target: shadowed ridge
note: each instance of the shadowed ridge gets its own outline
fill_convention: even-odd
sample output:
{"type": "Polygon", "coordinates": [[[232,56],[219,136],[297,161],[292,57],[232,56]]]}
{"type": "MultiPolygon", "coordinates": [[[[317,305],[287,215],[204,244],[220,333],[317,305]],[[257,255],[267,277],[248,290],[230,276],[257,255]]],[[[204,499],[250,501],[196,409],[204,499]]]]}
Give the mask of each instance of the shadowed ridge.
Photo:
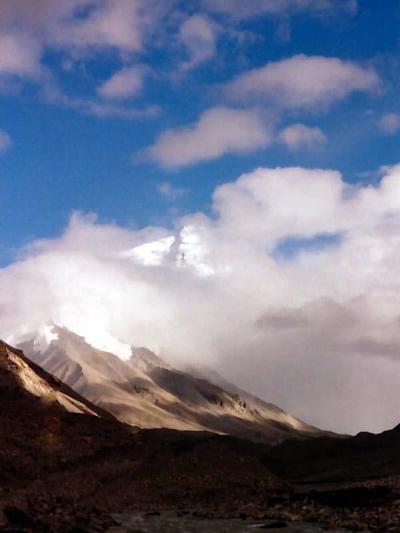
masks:
{"type": "Polygon", "coordinates": [[[24,355],[23,351],[12,347],[0,339],[0,386],[3,393],[20,394],[42,400],[45,402],[58,404],[68,411],[73,412],[98,416],[104,418],[115,419],[112,415],[106,411],[95,405],[77,393],[73,389],[29,359],[24,355]]]}
{"type": "Polygon", "coordinates": [[[376,434],[365,432],[358,433],[356,436],[343,438],[333,438],[326,436],[309,440],[305,442],[290,440],[272,448],[267,454],[266,462],[276,474],[292,480],[318,483],[325,482],[359,481],[400,475],[400,428],[398,424],[395,428],[376,434]]]}

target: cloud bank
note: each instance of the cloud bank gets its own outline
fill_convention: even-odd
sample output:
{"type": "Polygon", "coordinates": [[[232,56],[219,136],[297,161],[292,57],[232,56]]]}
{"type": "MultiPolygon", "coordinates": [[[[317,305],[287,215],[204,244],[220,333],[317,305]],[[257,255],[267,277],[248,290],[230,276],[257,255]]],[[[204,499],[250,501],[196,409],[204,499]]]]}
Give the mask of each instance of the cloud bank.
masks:
{"type": "Polygon", "coordinates": [[[347,184],[338,171],[296,168],[259,169],[215,190],[212,217],[198,212],[176,221],[176,232],[151,227],[136,231],[96,221],[95,217],[74,214],[64,234],[57,239],[34,241],[14,264],[0,270],[0,336],[13,343],[30,335],[49,320],[65,325],[105,349],[113,339],[125,344],[143,345],[182,365],[211,365],[238,384],[315,424],[340,431],[381,430],[398,424],[400,364],[400,315],[398,270],[400,262],[400,166],[388,168],[378,186],[347,184]]]}

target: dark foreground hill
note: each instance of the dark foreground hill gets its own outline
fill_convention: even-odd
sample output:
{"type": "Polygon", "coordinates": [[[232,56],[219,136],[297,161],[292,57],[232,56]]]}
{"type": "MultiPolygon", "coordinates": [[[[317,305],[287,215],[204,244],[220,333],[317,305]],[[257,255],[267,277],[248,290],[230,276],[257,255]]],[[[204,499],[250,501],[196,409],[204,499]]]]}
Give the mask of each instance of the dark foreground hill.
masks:
{"type": "Polygon", "coordinates": [[[193,507],[210,504],[235,509],[240,501],[252,498],[262,501],[272,491],[279,492],[285,487],[261,461],[265,449],[262,445],[210,434],[157,430],[138,431],[117,421],[107,414],[92,407],[90,403],[69,395],[70,389],[25,358],[22,353],[0,342],[0,510],[0,524],[17,526],[36,531],[76,531],[74,527],[81,527],[80,531],[104,531],[104,511],[134,508],[149,510],[161,507],[193,507]]]}
{"type": "Polygon", "coordinates": [[[0,530],[18,532],[24,531],[77,533],[106,531],[114,524],[110,514],[132,510],[153,514],[166,510],[212,517],[268,518],[319,522],[333,527],[346,526],[352,531],[400,531],[399,450],[399,429],[378,436],[363,434],[351,439],[312,439],[302,442],[287,442],[276,447],[204,432],[182,432],[171,430],[139,430],[123,424],[77,395],[73,391],[25,358],[22,353],[0,342],[0,530]]]}
{"type": "Polygon", "coordinates": [[[268,455],[268,462],[271,469],[278,475],[292,481],[300,481],[304,483],[332,483],[358,481],[362,481],[400,475],[400,425],[393,429],[377,435],[365,432],[360,433],[352,438],[341,439],[326,437],[318,438],[304,442],[287,441],[271,449],[268,455]]]}

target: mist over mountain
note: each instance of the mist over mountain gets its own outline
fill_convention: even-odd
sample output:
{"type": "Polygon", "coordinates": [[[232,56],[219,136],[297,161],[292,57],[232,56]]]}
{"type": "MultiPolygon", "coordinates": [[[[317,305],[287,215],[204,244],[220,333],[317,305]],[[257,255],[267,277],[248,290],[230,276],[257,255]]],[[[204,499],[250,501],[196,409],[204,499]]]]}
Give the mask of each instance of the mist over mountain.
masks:
{"type": "Polygon", "coordinates": [[[256,527],[299,531],[349,531],[393,533],[400,532],[400,277],[400,121],[399,0],[0,0],[0,531],[28,533],[59,533],[133,531],[251,533],[256,527]]]}
{"type": "Polygon", "coordinates": [[[207,380],[196,377],[186,372],[179,371],[145,348],[133,348],[131,357],[124,361],[114,354],[97,349],[69,330],[52,325],[45,328],[34,338],[20,345],[27,356],[92,402],[116,416],[120,421],[143,428],[168,428],[182,430],[210,431],[270,443],[279,442],[287,438],[313,436],[323,434],[319,430],[296,419],[272,404],[267,403],[240,391],[229,390],[207,380]]]}
{"type": "MultiPolygon", "coordinates": [[[[266,438],[269,429],[269,444],[251,442],[255,435],[241,427],[241,438],[202,431],[178,431],[170,429],[140,429],[117,421],[112,415],[80,396],[63,382],[29,360],[22,352],[0,341],[0,394],[2,405],[0,416],[0,460],[3,488],[0,495],[0,529],[31,532],[86,531],[112,531],[116,525],[129,532],[136,523],[150,531],[172,530],[185,525],[187,531],[252,531],[258,526],[262,529],[285,528],[289,531],[309,531],[316,521],[330,530],[334,526],[344,531],[396,531],[399,517],[399,427],[378,435],[365,433],[349,438],[315,432],[271,405],[266,405],[244,393],[246,401],[274,417],[263,421],[266,438]],[[288,436],[302,437],[282,440],[283,431],[288,436]],[[280,433],[271,434],[271,424],[280,433]]],[[[47,348],[42,335],[36,346],[36,355],[49,365],[57,359],[60,370],[65,366],[67,379],[76,379],[79,372],[62,363],[80,361],[80,377],[85,377],[88,394],[104,368],[111,375],[110,365],[115,366],[114,379],[125,363],[115,356],[92,348],[83,339],[64,329],[53,327],[47,334],[47,348]],[[96,377],[93,365],[100,370],[96,377]]],[[[196,400],[192,393],[208,395],[207,402],[240,400],[207,382],[175,371],[147,349],[139,349],[127,365],[135,369],[136,381],[139,375],[161,379],[164,389],[188,405],[196,400]]],[[[217,414],[220,423],[228,411],[229,405],[217,414]]],[[[202,411],[206,403],[195,401],[197,410],[202,411]]],[[[112,391],[114,395],[120,383],[116,382],[112,391]]],[[[117,405],[107,402],[110,408],[115,409],[117,405]]],[[[241,399],[240,406],[247,410],[241,399]]]]}
{"type": "Polygon", "coordinates": [[[400,405],[397,390],[400,368],[396,360],[399,339],[397,293],[399,167],[386,168],[379,185],[358,186],[347,183],[337,171],[293,168],[260,169],[215,189],[212,217],[199,212],[180,218],[173,229],[151,227],[135,230],[98,222],[94,216],[74,215],[62,237],[32,242],[22,253],[20,260],[0,270],[0,333],[10,344],[22,343],[50,321],[74,331],[94,347],[114,353],[123,359],[129,359],[132,345],[146,347],[179,368],[209,366],[240,387],[317,426],[351,434],[361,430],[379,431],[394,426],[400,405]]]}

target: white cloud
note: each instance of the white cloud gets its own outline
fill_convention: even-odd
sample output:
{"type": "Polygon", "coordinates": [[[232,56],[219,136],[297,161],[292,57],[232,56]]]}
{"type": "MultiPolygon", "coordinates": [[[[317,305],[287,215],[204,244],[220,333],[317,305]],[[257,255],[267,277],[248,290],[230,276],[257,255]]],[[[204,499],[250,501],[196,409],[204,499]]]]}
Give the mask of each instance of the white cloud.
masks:
{"type": "Polygon", "coordinates": [[[229,15],[235,18],[248,18],[263,15],[292,15],[297,13],[308,12],[312,14],[317,14],[331,13],[335,11],[343,11],[352,14],[357,11],[357,0],[254,0],[247,2],[240,0],[203,0],[203,5],[210,10],[215,12],[229,15]]]}
{"type": "Polygon", "coordinates": [[[147,155],[153,160],[165,167],[180,167],[190,165],[205,160],[212,160],[229,153],[249,153],[265,147],[271,140],[270,132],[258,112],[220,107],[216,107],[204,112],[196,123],[188,127],[174,130],[167,130],[159,137],[154,145],[147,150],[147,155]]]}
{"type": "Polygon", "coordinates": [[[0,130],[0,154],[7,152],[11,147],[12,146],[12,142],[11,138],[7,132],[0,130]]]}
{"type": "Polygon", "coordinates": [[[400,258],[400,166],[389,168],[378,186],[346,184],[338,171],[295,168],[259,169],[217,189],[214,195],[213,216],[197,213],[176,221],[176,232],[160,228],[147,228],[137,231],[97,223],[94,218],[74,215],[64,235],[57,239],[33,243],[16,263],[0,270],[0,337],[16,342],[51,319],[96,342],[96,333],[101,333],[98,341],[114,338],[125,344],[144,345],[182,364],[215,366],[225,377],[312,422],[341,431],[382,430],[398,423],[400,365],[399,352],[400,340],[399,319],[400,315],[398,269],[400,258]],[[298,242],[299,252],[284,261],[275,255],[276,246],[295,236],[298,242]],[[317,246],[320,234],[341,235],[329,246],[317,246]],[[316,243],[314,247],[301,246],[311,239],[316,243]]]}
{"type": "Polygon", "coordinates": [[[146,41],[151,35],[158,21],[170,6],[170,2],[161,2],[156,0],[3,0],[0,4],[0,73],[4,72],[24,76],[37,76],[40,71],[40,62],[43,50],[50,49],[62,50],[66,55],[74,59],[87,55],[96,55],[106,50],[115,51],[124,57],[142,51],[146,41]]]}
{"type": "Polygon", "coordinates": [[[125,68],[119,71],[101,85],[98,89],[99,95],[105,98],[116,99],[128,99],[139,95],[142,91],[144,83],[143,79],[145,73],[145,69],[141,67],[132,67],[128,68],[125,68]]]}
{"type": "Polygon", "coordinates": [[[40,61],[42,52],[41,47],[37,41],[22,34],[12,33],[0,33],[0,75],[18,76],[23,77],[37,78],[40,74],[41,70],[40,61]]]}
{"type": "Polygon", "coordinates": [[[308,127],[302,124],[294,124],[289,126],[288,126],[281,131],[278,136],[278,140],[292,150],[297,150],[303,147],[310,148],[318,147],[326,141],[326,136],[319,127],[308,127]]]}
{"type": "Polygon", "coordinates": [[[112,48],[124,51],[141,51],[143,44],[143,40],[146,30],[151,19],[150,15],[151,11],[146,8],[146,3],[142,0],[99,0],[92,2],[85,0],[78,7],[88,9],[89,13],[86,17],[78,17],[74,16],[77,4],[71,6],[69,19],[65,17],[56,19],[53,26],[49,27],[48,37],[54,45],[65,46],[84,49],[89,47],[112,48]]]}
{"type": "Polygon", "coordinates": [[[184,44],[189,55],[189,60],[182,65],[182,70],[190,70],[211,59],[216,54],[216,44],[218,29],[218,25],[205,15],[195,14],[184,21],[179,30],[179,38],[184,44]]]}
{"type": "Polygon", "coordinates": [[[181,187],[177,187],[169,182],[165,181],[157,184],[157,190],[159,194],[163,196],[169,200],[175,200],[180,197],[184,195],[188,192],[186,188],[181,187]]]}
{"type": "Polygon", "coordinates": [[[49,47],[61,47],[77,49],[98,48],[96,49],[112,48],[122,51],[140,51],[143,46],[145,36],[153,26],[154,22],[164,11],[163,5],[155,0],[10,0],[2,0],[0,7],[0,27],[9,29],[16,27],[26,34],[34,35],[49,47]]]}
{"type": "MultiPolygon", "coordinates": [[[[68,94],[56,86],[65,78],[66,64],[70,74],[78,63],[82,66],[88,60],[113,61],[117,59],[124,64],[131,64],[138,54],[144,52],[148,43],[154,36],[154,30],[158,32],[157,39],[164,34],[163,26],[157,25],[159,21],[171,7],[172,0],[18,0],[1,0],[0,5],[0,90],[6,93],[18,92],[26,81],[35,82],[38,96],[48,103],[59,105],[94,116],[130,119],[159,115],[159,106],[149,105],[142,109],[132,109],[119,103],[105,102],[104,99],[124,100],[140,94],[147,69],[141,66],[123,69],[97,88],[99,98],[84,97],[79,90],[80,84],[71,84],[68,94]],[[63,77],[58,75],[60,67],[64,69],[63,77]],[[47,61],[50,52],[53,58],[51,62],[47,61]]],[[[85,80],[85,85],[93,84],[95,89],[99,82],[88,76],[85,80]]],[[[82,73],[84,69],[76,68],[74,74],[82,73]]]]}
{"type": "Polygon", "coordinates": [[[373,70],[364,68],[354,63],[334,58],[319,56],[308,56],[301,54],[273,63],[269,63],[263,67],[251,70],[239,76],[225,86],[225,94],[232,99],[248,101],[256,99],[266,101],[284,108],[310,108],[316,106],[325,106],[342,99],[354,91],[369,92],[377,90],[380,82],[378,76],[373,70]]]}
{"type": "Polygon", "coordinates": [[[160,116],[161,110],[159,106],[146,106],[142,108],[136,108],[123,106],[118,103],[99,101],[88,98],[72,97],[65,94],[55,85],[48,84],[43,87],[40,94],[42,99],[49,104],[61,106],[77,111],[84,114],[102,118],[115,118],[127,120],[134,120],[142,118],[154,118],[160,116]]]}
{"type": "Polygon", "coordinates": [[[379,125],[380,129],[387,135],[395,135],[400,129],[400,114],[392,113],[385,114],[380,120],[379,125]]]}

